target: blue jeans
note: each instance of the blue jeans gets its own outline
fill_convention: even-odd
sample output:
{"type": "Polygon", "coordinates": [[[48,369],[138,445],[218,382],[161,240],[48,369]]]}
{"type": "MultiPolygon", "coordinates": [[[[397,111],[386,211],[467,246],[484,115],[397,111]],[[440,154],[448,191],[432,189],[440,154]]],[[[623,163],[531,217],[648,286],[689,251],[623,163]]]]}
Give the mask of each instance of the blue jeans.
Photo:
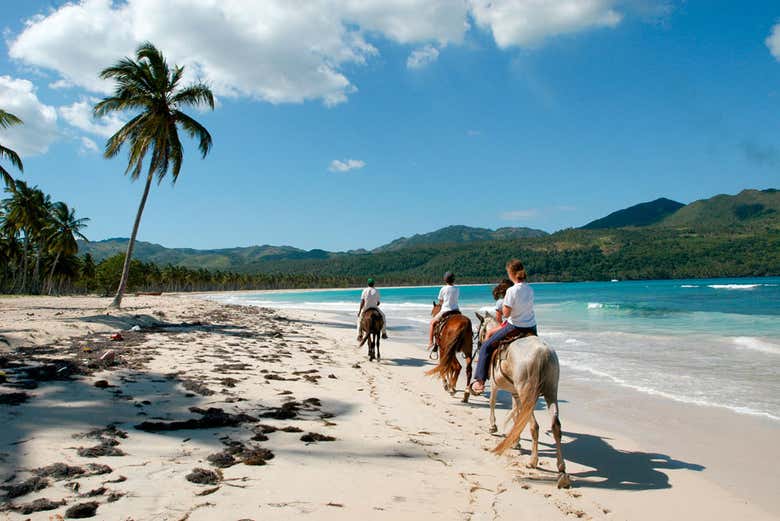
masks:
{"type": "Polygon", "coordinates": [[[482,344],[480,350],[477,365],[475,372],[474,379],[483,383],[488,380],[489,374],[490,362],[494,351],[499,341],[505,338],[510,334],[519,330],[526,333],[525,335],[521,334],[517,337],[520,338],[524,336],[537,335],[537,330],[536,326],[530,327],[520,327],[507,323],[503,327],[482,344]]]}

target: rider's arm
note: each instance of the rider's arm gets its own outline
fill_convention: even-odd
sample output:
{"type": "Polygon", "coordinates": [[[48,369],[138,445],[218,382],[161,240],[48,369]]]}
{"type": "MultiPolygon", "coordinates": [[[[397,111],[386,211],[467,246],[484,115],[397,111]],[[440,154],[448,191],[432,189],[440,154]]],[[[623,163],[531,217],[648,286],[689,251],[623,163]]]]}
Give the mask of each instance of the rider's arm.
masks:
{"type": "Polygon", "coordinates": [[[506,305],[504,305],[503,308],[503,315],[504,319],[508,319],[511,316],[512,308],[506,305]]]}
{"type": "Polygon", "coordinates": [[[365,303],[365,299],[361,299],[360,305],[358,313],[359,316],[361,313],[365,303]]]}

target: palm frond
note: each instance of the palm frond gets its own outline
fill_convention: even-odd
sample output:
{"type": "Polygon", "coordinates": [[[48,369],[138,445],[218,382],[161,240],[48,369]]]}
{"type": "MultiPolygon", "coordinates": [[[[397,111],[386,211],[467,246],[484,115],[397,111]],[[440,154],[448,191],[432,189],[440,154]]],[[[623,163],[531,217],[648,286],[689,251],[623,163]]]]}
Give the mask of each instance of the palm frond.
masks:
{"type": "Polygon", "coordinates": [[[208,130],[195,120],[189,116],[178,110],[174,110],[173,115],[177,121],[188,134],[191,137],[199,140],[199,149],[203,157],[207,155],[212,145],[212,139],[208,130]]]}
{"type": "Polygon", "coordinates": [[[1,109],[0,110],[0,128],[4,129],[15,125],[19,125],[23,123],[21,119],[14,115],[1,109]]]}
{"type": "Polygon", "coordinates": [[[23,164],[19,155],[14,151],[1,145],[0,146],[0,158],[4,158],[11,162],[14,167],[23,172],[23,164]]]}
{"type": "Polygon", "coordinates": [[[213,94],[208,86],[202,83],[198,83],[187,86],[174,95],[171,99],[171,105],[176,107],[186,105],[197,107],[204,105],[208,105],[212,109],[214,109],[214,99],[213,94]]]}

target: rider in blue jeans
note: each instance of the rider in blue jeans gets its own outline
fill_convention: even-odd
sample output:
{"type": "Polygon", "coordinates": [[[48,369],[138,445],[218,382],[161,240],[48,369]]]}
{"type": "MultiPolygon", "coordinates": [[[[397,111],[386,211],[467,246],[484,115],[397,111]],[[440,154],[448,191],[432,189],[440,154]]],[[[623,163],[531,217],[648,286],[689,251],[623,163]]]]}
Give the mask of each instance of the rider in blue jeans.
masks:
{"type": "Polygon", "coordinates": [[[498,342],[514,332],[525,333],[525,336],[537,336],[537,328],[533,306],[534,300],[534,291],[527,282],[527,275],[521,260],[513,259],[508,262],[506,266],[507,274],[514,284],[506,293],[503,303],[503,315],[506,320],[502,328],[484,341],[480,349],[479,358],[471,388],[472,393],[477,394],[484,392],[485,382],[488,378],[491,358],[493,352],[498,342]]]}

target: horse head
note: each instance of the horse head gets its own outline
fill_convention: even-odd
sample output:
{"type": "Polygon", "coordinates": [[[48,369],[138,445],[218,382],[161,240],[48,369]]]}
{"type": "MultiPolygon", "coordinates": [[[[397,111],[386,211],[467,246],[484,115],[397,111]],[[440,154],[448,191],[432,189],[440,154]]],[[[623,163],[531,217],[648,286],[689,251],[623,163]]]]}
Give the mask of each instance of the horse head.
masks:
{"type": "Polygon", "coordinates": [[[431,312],[431,316],[435,316],[441,309],[442,306],[436,301],[433,301],[433,307],[431,312]]]}

